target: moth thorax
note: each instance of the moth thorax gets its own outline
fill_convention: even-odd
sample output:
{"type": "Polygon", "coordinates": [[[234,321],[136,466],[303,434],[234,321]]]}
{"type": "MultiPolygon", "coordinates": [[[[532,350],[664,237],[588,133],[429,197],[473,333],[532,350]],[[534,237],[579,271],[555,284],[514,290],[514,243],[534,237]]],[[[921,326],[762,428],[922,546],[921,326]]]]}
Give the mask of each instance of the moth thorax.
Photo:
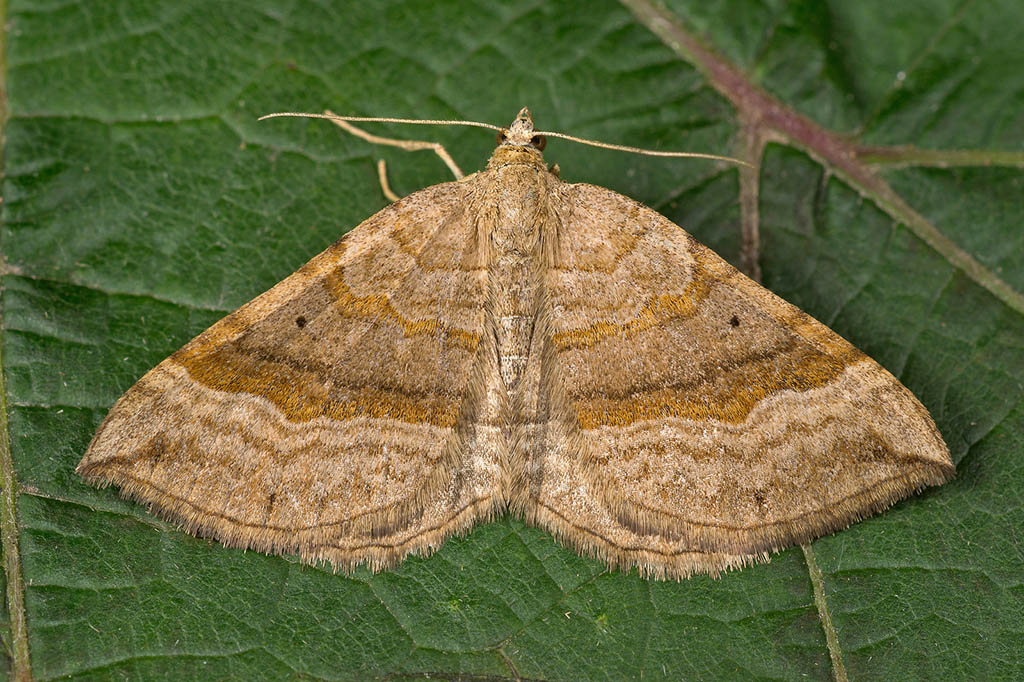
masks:
{"type": "Polygon", "coordinates": [[[519,223],[496,229],[492,232],[492,239],[495,259],[499,267],[504,264],[511,264],[523,260],[532,260],[537,252],[540,241],[540,227],[535,223],[519,223]]]}
{"type": "Polygon", "coordinates": [[[504,145],[496,148],[487,166],[488,170],[498,170],[511,165],[527,166],[539,171],[547,172],[547,167],[542,153],[533,147],[509,145],[504,145]]]}
{"type": "Polygon", "coordinates": [[[542,229],[548,218],[547,190],[544,177],[533,168],[522,166],[501,168],[497,173],[502,183],[498,186],[502,188],[495,193],[496,205],[495,220],[491,230],[491,236],[495,256],[498,261],[512,259],[533,258],[538,256],[542,229]]]}

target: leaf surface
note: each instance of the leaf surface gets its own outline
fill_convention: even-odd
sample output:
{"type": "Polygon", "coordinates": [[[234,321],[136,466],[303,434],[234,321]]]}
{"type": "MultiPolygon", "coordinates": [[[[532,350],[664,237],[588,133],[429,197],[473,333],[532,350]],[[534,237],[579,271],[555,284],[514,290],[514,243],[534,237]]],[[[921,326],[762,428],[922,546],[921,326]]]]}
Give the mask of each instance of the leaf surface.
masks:
{"type": "MultiPolygon", "coordinates": [[[[226,3],[182,2],[57,3],[11,0],[7,5],[3,198],[3,367],[12,470],[2,483],[15,494],[17,521],[2,519],[5,554],[18,550],[24,606],[2,614],[5,671],[42,679],[649,679],[1012,679],[1022,677],[1024,474],[1024,235],[1021,229],[1024,152],[1024,59],[1018,43],[1024,8],[1017,0],[820,3],[788,1],[564,2],[226,3]],[[545,154],[567,180],[600,184],[652,205],[734,263],[741,262],[741,196],[755,196],[764,285],[826,323],[891,370],[931,411],[953,453],[958,478],[813,545],[826,605],[815,604],[813,576],[799,547],[724,578],[665,583],[610,571],[512,518],[481,525],[427,559],[413,558],[389,572],[344,574],[193,538],[116,495],[84,485],[72,471],[109,406],[142,374],[220,317],[265,290],[386,203],[376,182],[375,160],[387,159],[393,188],[403,194],[449,178],[436,156],[371,146],[322,121],[254,120],[280,110],[481,120],[505,125],[526,104],[540,127],[633,146],[745,155],[744,134],[767,135],[753,186],[736,169],[703,162],[654,159],[551,141],[545,154]],[[768,110],[740,97],[745,87],[778,103],[778,118],[750,119],[768,110]],[[927,230],[944,236],[978,265],[966,265],[927,230]],[[773,127],[807,120],[807,139],[773,127]],[[855,154],[847,166],[827,154],[832,143],[855,154]],[[712,56],[705,59],[672,36],[695,38],[712,56]],[[724,84],[718,64],[730,65],[739,79],[724,84]],[[829,615],[836,639],[830,649],[821,614],[829,615]]],[[[379,134],[442,142],[467,172],[483,166],[494,143],[476,129],[380,126],[379,134]]]]}

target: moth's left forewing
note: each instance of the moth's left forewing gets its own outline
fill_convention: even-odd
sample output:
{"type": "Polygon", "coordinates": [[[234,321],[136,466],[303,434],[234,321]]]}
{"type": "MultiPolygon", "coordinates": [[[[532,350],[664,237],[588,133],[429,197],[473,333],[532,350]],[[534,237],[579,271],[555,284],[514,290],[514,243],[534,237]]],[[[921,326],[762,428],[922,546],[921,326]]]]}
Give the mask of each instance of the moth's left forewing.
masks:
{"type": "Polygon", "coordinates": [[[551,390],[564,413],[562,445],[552,435],[547,480],[534,485],[537,507],[552,510],[541,521],[565,534],[558,517],[572,518],[573,534],[592,532],[594,548],[607,555],[626,555],[643,568],[678,575],[728,566],[843,527],[923,487],[947,481],[953,470],[947,449],[925,408],[892,375],[822,324],[742,275],[661,215],[615,192],[588,185],[561,185],[556,237],[549,252],[545,330],[551,390]],[[567,498],[564,480],[574,465],[586,480],[567,498]],[[697,552],[697,562],[682,559],[697,552]]]}
{"type": "Polygon", "coordinates": [[[428,553],[448,535],[491,513],[501,498],[496,451],[500,446],[478,405],[483,397],[481,386],[496,377],[494,352],[485,329],[488,272],[478,257],[476,225],[466,211],[465,197],[474,185],[450,183],[422,190],[382,210],[267,292],[223,319],[141,378],[111,409],[77,469],[86,479],[104,485],[111,483],[192,532],[211,536],[228,545],[277,553],[297,552],[307,561],[327,560],[344,570],[364,561],[375,569],[391,565],[411,553],[428,553]]]}

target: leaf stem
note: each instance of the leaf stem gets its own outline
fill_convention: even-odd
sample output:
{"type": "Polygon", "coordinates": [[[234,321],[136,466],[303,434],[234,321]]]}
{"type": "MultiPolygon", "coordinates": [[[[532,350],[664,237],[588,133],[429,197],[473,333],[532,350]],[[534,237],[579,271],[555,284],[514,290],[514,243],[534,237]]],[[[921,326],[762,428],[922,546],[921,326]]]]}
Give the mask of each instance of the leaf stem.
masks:
{"type": "Polygon", "coordinates": [[[17,493],[16,477],[10,450],[6,385],[2,370],[2,348],[0,348],[0,544],[3,550],[3,564],[6,577],[6,597],[10,623],[12,646],[12,679],[22,682],[32,680],[29,646],[19,545],[19,528],[16,503],[17,493]]]}
{"type": "MultiPolygon", "coordinates": [[[[17,481],[10,450],[7,395],[2,358],[2,337],[0,337],[0,544],[3,554],[3,566],[6,578],[6,597],[12,648],[11,672],[13,681],[28,682],[32,679],[28,632],[24,601],[24,589],[20,556],[17,508],[17,481]]],[[[8,16],[6,0],[0,0],[0,29],[6,33],[0,38],[0,146],[6,139],[6,127],[8,119],[7,94],[7,42],[8,16]]],[[[8,271],[5,260],[0,251],[0,277],[6,276],[8,271]]],[[[0,148],[0,180],[3,176],[4,148],[0,148]]],[[[3,329],[2,308],[0,310],[0,333],[3,329]]],[[[0,203],[0,220],[2,220],[3,207],[0,203]]]]}
{"type": "Polygon", "coordinates": [[[741,255],[741,270],[754,281],[760,284],[762,280],[762,274],[760,264],[759,215],[759,180],[765,140],[759,128],[752,122],[744,120],[741,126],[741,135],[742,157],[751,165],[740,168],[741,229],[743,240],[741,255]]]}
{"type": "Polygon", "coordinates": [[[817,563],[811,546],[807,544],[801,544],[813,588],[814,600],[826,638],[826,642],[832,662],[833,672],[836,682],[849,682],[842,656],[837,634],[832,621],[826,598],[823,577],[817,563]]]}

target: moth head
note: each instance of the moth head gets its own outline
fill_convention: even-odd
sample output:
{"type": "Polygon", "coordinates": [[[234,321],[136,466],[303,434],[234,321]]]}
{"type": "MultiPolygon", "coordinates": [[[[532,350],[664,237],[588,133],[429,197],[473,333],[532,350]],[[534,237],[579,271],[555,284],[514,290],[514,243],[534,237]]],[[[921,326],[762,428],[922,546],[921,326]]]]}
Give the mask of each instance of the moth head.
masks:
{"type": "Polygon", "coordinates": [[[499,146],[505,145],[524,146],[531,147],[542,152],[546,145],[546,137],[534,134],[533,120],[527,107],[523,107],[510,126],[499,131],[497,141],[499,146]]]}

